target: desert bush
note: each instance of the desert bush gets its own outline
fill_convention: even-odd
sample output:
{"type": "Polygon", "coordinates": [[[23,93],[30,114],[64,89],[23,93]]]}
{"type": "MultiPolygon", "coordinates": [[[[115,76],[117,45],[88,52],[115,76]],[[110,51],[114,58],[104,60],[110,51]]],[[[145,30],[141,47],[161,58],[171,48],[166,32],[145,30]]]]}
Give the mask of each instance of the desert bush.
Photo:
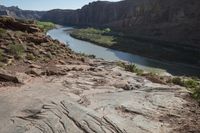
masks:
{"type": "Polygon", "coordinates": [[[127,71],[135,73],[138,75],[142,75],[144,71],[140,69],[139,70],[135,64],[126,64],[123,62],[119,62],[121,61],[118,62],[115,64],[123,68],[127,71]]]}
{"type": "Polygon", "coordinates": [[[188,80],[183,81],[184,86],[187,88],[196,88],[198,85],[199,87],[199,85],[198,81],[192,79],[188,79],[188,80]]]}
{"type": "Polygon", "coordinates": [[[9,53],[13,55],[14,57],[15,55],[15,58],[19,59],[19,57],[20,59],[23,54],[24,54],[25,50],[24,46],[20,44],[11,44],[9,46],[8,45],[9,53]]]}
{"type": "Polygon", "coordinates": [[[4,60],[3,59],[3,53],[1,49],[0,51],[0,61],[4,60]]]}
{"type": "Polygon", "coordinates": [[[177,85],[184,86],[184,84],[181,78],[180,77],[177,77],[170,79],[169,84],[170,82],[177,85]]]}
{"type": "Polygon", "coordinates": [[[35,56],[31,53],[30,53],[26,55],[26,59],[30,60],[34,60],[35,58],[35,56]]]}
{"type": "Polygon", "coordinates": [[[51,29],[55,27],[55,24],[54,24],[50,22],[45,22],[37,21],[36,24],[40,29],[46,32],[51,29]]]}
{"type": "Polygon", "coordinates": [[[2,37],[6,35],[6,30],[1,28],[0,29],[0,37],[2,37]]]}
{"type": "Polygon", "coordinates": [[[192,95],[196,100],[197,98],[197,100],[200,104],[200,86],[197,87],[192,90],[192,95]]]}
{"type": "Polygon", "coordinates": [[[179,85],[185,87],[189,90],[191,91],[192,95],[195,99],[197,99],[198,102],[200,102],[200,83],[198,78],[187,78],[185,79],[180,77],[176,77],[172,79],[171,78],[171,82],[174,84],[179,85]]]}

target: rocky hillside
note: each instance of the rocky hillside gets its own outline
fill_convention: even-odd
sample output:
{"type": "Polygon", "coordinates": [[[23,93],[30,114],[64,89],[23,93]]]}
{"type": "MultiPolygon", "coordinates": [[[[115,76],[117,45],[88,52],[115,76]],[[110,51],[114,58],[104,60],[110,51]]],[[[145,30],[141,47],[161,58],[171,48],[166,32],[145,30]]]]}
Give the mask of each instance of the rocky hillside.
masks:
{"type": "Polygon", "coordinates": [[[52,22],[64,25],[90,26],[97,27],[110,27],[116,31],[120,31],[124,33],[123,36],[126,40],[131,39],[132,41],[127,43],[125,46],[124,43],[119,41],[118,45],[113,48],[140,55],[169,61],[174,58],[175,62],[184,63],[197,66],[198,68],[200,65],[200,22],[200,12],[199,8],[200,2],[199,0],[172,0],[124,0],[119,2],[113,2],[99,1],[91,3],[77,10],[61,10],[57,9],[45,12],[29,11],[23,11],[16,7],[11,7],[7,8],[3,6],[0,7],[0,14],[8,15],[19,18],[39,19],[45,21],[52,21],[52,22]]]}
{"type": "Polygon", "coordinates": [[[184,87],[175,85],[175,83],[196,89],[196,93],[193,93],[193,97],[200,99],[200,87],[198,82],[193,80],[183,81],[181,79],[166,75],[161,77],[143,72],[135,68],[135,66],[124,63],[119,63],[109,62],[99,59],[93,59],[76,54],[63,44],[46,36],[37,25],[34,21],[24,21],[8,17],[0,17],[0,64],[1,62],[0,74],[0,133],[7,133],[16,132],[23,133],[32,132],[41,133],[95,133],[132,133],[133,131],[137,133],[185,133],[192,132],[196,133],[200,132],[200,110],[198,102],[193,99],[190,92],[184,87]]]}
{"type": "Polygon", "coordinates": [[[63,62],[59,60],[67,60],[81,58],[73,54],[73,53],[70,49],[63,44],[61,44],[57,41],[53,40],[45,35],[39,27],[41,27],[41,23],[39,26],[35,21],[30,21],[20,20],[9,17],[0,17],[0,66],[3,68],[24,71],[25,67],[26,68],[33,64],[31,63],[33,62],[37,64],[41,64],[45,65],[50,62],[53,64],[53,62],[63,62]],[[15,67],[19,65],[21,66],[19,67],[15,67]]]}

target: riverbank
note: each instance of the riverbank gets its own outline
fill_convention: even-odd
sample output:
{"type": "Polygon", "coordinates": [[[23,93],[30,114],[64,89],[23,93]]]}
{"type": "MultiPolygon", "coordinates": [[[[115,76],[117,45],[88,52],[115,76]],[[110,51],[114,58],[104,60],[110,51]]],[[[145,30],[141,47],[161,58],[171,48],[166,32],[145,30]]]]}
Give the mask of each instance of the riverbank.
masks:
{"type": "Polygon", "coordinates": [[[78,39],[91,42],[101,46],[109,48],[127,52],[135,54],[154,59],[160,60],[166,62],[179,63],[186,64],[199,68],[200,66],[199,61],[200,55],[198,49],[187,46],[189,45],[183,44],[178,44],[170,42],[166,42],[164,41],[151,39],[149,38],[133,37],[129,35],[122,34],[114,32],[108,29],[101,30],[92,28],[88,28],[86,29],[77,29],[70,33],[71,36],[77,39],[78,39]]]}
{"type": "Polygon", "coordinates": [[[36,25],[42,30],[46,33],[48,31],[54,28],[56,28],[56,25],[54,23],[50,22],[48,22],[36,21],[36,25]]]}

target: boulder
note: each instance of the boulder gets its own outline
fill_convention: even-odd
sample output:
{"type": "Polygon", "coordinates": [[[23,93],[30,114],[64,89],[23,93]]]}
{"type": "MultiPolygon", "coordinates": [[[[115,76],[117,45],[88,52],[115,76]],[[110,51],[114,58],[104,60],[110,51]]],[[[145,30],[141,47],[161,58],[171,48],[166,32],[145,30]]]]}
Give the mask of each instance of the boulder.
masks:
{"type": "Polygon", "coordinates": [[[41,76],[43,72],[42,70],[35,68],[33,68],[25,72],[26,74],[31,75],[37,76],[41,76]]]}
{"type": "Polygon", "coordinates": [[[14,30],[18,31],[29,32],[27,33],[41,32],[41,31],[36,25],[32,24],[30,24],[24,23],[11,17],[7,17],[3,16],[5,17],[0,17],[0,27],[3,28],[14,30]]]}
{"type": "Polygon", "coordinates": [[[17,74],[14,74],[5,70],[1,69],[0,72],[0,81],[10,82],[19,83],[20,83],[19,79],[18,78],[16,75],[17,74]]]}

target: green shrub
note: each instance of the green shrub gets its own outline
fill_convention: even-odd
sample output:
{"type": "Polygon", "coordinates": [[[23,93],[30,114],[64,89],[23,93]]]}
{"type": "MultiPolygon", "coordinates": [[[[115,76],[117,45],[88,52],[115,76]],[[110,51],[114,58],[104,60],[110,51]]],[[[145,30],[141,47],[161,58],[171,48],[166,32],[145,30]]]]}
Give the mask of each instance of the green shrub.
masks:
{"type": "Polygon", "coordinates": [[[40,29],[46,32],[51,29],[55,27],[55,24],[54,24],[50,22],[45,22],[37,21],[36,24],[40,29]]]}
{"type": "Polygon", "coordinates": [[[200,84],[198,82],[192,79],[189,79],[184,81],[184,86],[187,88],[195,88],[200,84]]]}
{"type": "Polygon", "coordinates": [[[135,72],[137,68],[136,65],[132,64],[128,65],[125,65],[125,70],[131,72],[135,72]]]}
{"type": "Polygon", "coordinates": [[[1,28],[0,29],[0,37],[2,37],[6,35],[6,30],[1,28]]]}
{"type": "Polygon", "coordinates": [[[17,59],[22,58],[20,57],[24,54],[25,50],[24,46],[20,44],[11,44],[8,46],[9,52],[9,53],[13,55],[14,56],[16,57],[14,58],[19,58],[17,59]]]}
{"type": "Polygon", "coordinates": [[[3,61],[3,53],[1,49],[0,52],[0,61],[3,61]]]}
{"type": "Polygon", "coordinates": [[[183,79],[179,77],[174,77],[176,78],[171,79],[171,82],[174,84],[186,87],[187,88],[196,88],[199,84],[200,83],[196,80],[192,79],[183,79]]]}
{"type": "Polygon", "coordinates": [[[107,33],[111,31],[109,28],[102,30],[91,28],[88,28],[84,29],[77,29],[75,30],[71,33],[70,34],[71,36],[76,38],[79,39],[92,42],[103,46],[111,46],[115,44],[116,44],[116,38],[110,35],[106,35],[103,33],[107,33]]]}
{"type": "Polygon", "coordinates": [[[35,56],[34,55],[30,53],[31,54],[27,54],[26,58],[29,60],[34,60],[35,58],[35,56]]]}
{"type": "Polygon", "coordinates": [[[19,37],[25,34],[23,33],[25,32],[20,31],[15,31],[15,36],[19,37]]]}
{"type": "Polygon", "coordinates": [[[169,82],[170,82],[177,85],[184,86],[184,83],[180,77],[174,77],[176,78],[172,78],[169,82]]]}
{"type": "Polygon", "coordinates": [[[119,62],[121,61],[118,62],[115,64],[123,68],[127,71],[135,73],[138,75],[142,75],[144,71],[140,69],[139,70],[135,64],[126,64],[123,62],[119,62]]]}
{"type": "Polygon", "coordinates": [[[200,104],[200,86],[197,87],[192,90],[192,95],[196,100],[197,98],[197,100],[200,104]]]}
{"type": "Polygon", "coordinates": [[[96,56],[91,54],[79,53],[78,53],[80,56],[92,58],[96,58],[96,56]]]}
{"type": "Polygon", "coordinates": [[[127,65],[123,62],[120,61],[116,62],[116,65],[120,67],[125,68],[125,65],[127,65]]]}
{"type": "Polygon", "coordinates": [[[185,79],[178,77],[174,77],[176,78],[171,79],[172,83],[178,85],[185,87],[189,90],[191,91],[192,95],[195,99],[197,99],[198,102],[200,102],[200,82],[198,80],[200,79],[189,78],[185,79]]]}

